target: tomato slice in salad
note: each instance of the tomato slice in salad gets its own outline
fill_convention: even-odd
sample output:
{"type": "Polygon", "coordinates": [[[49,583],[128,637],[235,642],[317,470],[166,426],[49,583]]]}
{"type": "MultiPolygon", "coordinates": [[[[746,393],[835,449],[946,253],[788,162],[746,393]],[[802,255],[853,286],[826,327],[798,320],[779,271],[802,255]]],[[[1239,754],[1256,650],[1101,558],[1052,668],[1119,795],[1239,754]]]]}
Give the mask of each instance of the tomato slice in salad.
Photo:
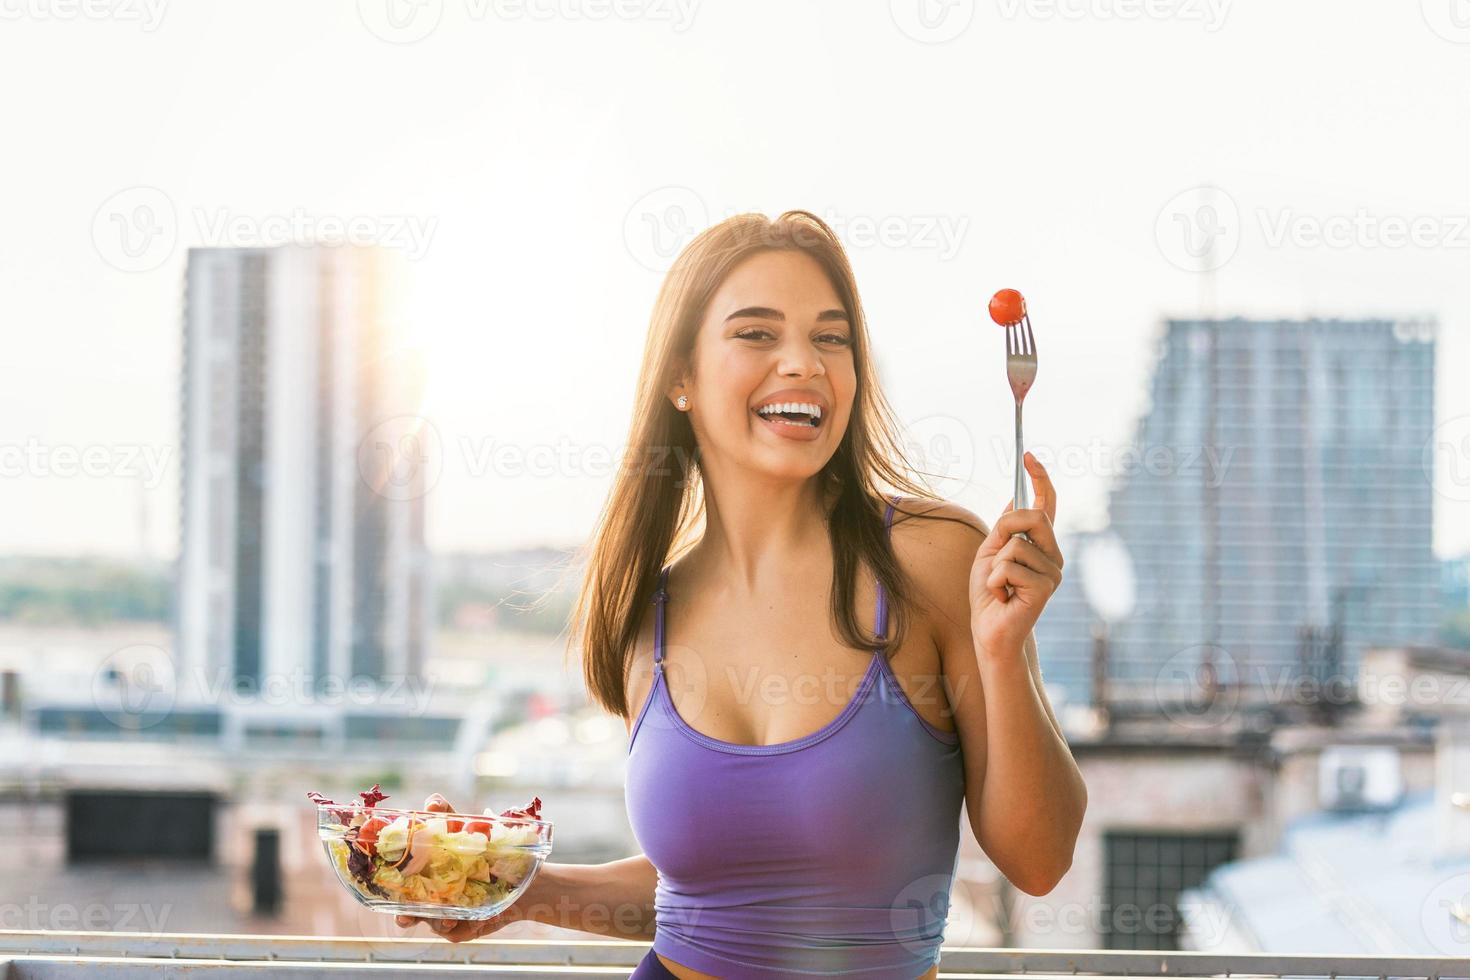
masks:
{"type": "MultiPolygon", "coordinates": [[[[447,813],[452,811],[452,807],[442,795],[436,793],[431,798],[426,809],[430,812],[440,812],[447,813]]],[[[453,833],[461,832],[465,821],[451,818],[446,821],[448,832],[453,833]]]]}
{"type": "Polygon", "coordinates": [[[390,822],[382,817],[372,817],[358,829],[355,841],[358,847],[366,853],[372,855],[376,853],[376,844],[379,834],[390,822]]]}

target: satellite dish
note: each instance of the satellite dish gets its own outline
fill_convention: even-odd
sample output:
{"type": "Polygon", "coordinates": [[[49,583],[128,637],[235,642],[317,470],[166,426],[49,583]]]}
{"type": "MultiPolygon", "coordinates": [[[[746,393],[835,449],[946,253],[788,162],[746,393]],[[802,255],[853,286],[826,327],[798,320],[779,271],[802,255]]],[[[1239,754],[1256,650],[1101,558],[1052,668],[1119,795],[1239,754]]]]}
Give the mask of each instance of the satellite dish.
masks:
{"type": "Polygon", "coordinates": [[[1129,551],[1121,539],[1115,533],[1108,532],[1088,537],[1081,551],[1081,581],[1085,597],[1093,612],[1102,620],[1110,625],[1125,619],[1133,612],[1136,601],[1136,581],[1129,551]]]}

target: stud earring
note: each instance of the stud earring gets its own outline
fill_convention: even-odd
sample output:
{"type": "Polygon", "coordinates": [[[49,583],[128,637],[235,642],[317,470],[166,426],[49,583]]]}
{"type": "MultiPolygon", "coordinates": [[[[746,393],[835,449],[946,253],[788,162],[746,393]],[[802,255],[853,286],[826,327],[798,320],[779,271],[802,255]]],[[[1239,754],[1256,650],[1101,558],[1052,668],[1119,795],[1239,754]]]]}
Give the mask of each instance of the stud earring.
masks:
{"type": "Polygon", "coordinates": [[[680,410],[685,410],[688,406],[688,396],[681,394],[677,399],[677,405],[680,410]]]}

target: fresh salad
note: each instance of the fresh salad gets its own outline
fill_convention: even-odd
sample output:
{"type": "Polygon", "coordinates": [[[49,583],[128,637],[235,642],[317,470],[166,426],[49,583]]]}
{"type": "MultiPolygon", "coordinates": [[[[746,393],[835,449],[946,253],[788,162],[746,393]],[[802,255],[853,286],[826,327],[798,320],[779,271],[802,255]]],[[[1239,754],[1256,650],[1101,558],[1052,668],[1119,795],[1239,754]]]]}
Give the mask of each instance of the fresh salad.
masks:
{"type": "Polygon", "coordinates": [[[496,817],[487,809],[485,819],[434,817],[431,811],[375,814],[376,805],[388,798],[376,784],[349,805],[340,805],[313,791],[306,795],[316,804],[332,808],[333,819],[344,828],[340,836],[331,836],[325,841],[339,870],[365,897],[401,902],[477,907],[501,901],[514,892],[536,865],[536,854],[530,848],[541,843],[540,827],[502,821],[541,820],[539,796],[524,808],[505,810],[496,817]]]}

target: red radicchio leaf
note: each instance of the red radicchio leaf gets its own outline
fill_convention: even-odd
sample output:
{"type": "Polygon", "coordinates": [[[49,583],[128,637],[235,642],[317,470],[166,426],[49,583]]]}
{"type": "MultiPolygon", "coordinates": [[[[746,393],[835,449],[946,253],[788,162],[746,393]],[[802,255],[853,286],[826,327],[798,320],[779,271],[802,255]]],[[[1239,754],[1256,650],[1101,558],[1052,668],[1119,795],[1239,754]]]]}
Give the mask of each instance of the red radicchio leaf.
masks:
{"type": "Polygon", "coordinates": [[[387,891],[373,881],[374,866],[372,861],[368,856],[357,849],[353,848],[349,850],[348,865],[349,873],[375,895],[387,898],[387,891]]]}
{"type": "Polygon", "coordinates": [[[351,817],[348,809],[340,808],[338,804],[316,791],[310,791],[306,794],[316,805],[333,807],[332,814],[338,823],[347,824],[351,822],[351,817]]]}
{"type": "Polygon", "coordinates": [[[380,785],[376,782],[370,790],[358,794],[363,798],[365,806],[370,807],[374,806],[378,803],[389,798],[387,794],[380,793],[380,785]]]}
{"type": "Polygon", "coordinates": [[[501,812],[500,817],[512,819],[523,819],[540,820],[540,809],[542,802],[539,797],[533,797],[533,801],[528,806],[518,809],[511,809],[501,812]]]}
{"type": "MultiPolygon", "coordinates": [[[[333,812],[337,820],[342,823],[350,823],[352,819],[351,810],[326,797],[318,791],[308,791],[307,796],[311,801],[319,806],[325,806],[337,808],[333,812]]],[[[375,783],[370,790],[357,794],[362,798],[361,802],[355,801],[350,805],[351,808],[366,807],[372,807],[389,797],[381,792],[379,784],[375,783]]]]}

